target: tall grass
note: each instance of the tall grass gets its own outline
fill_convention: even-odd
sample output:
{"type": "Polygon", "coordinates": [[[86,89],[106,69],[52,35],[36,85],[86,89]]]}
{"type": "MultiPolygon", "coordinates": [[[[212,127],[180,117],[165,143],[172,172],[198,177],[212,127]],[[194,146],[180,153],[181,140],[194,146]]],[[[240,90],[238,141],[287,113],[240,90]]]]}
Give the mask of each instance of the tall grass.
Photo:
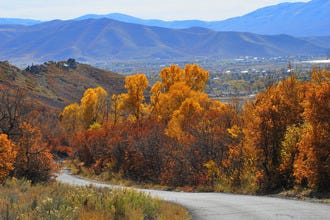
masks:
{"type": "Polygon", "coordinates": [[[0,187],[0,219],[7,220],[17,219],[28,220],[32,219],[59,220],[63,220],[68,219],[72,220],[79,219],[85,220],[89,219],[99,220],[103,219],[110,220],[125,219],[129,220],[152,219],[189,219],[188,215],[185,209],[174,205],[165,203],[158,199],[152,199],[148,194],[125,189],[122,190],[118,189],[113,190],[111,189],[86,187],[74,187],[57,183],[52,183],[45,185],[31,185],[30,181],[13,179],[8,181],[0,187]],[[173,216],[178,218],[172,218],[173,216]]]}

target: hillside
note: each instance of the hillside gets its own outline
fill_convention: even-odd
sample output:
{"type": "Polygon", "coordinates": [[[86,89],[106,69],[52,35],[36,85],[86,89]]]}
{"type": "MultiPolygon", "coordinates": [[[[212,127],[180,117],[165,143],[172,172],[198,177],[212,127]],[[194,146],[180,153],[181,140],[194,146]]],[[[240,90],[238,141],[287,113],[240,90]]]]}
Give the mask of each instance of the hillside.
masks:
{"type": "Polygon", "coordinates": [[[272,56],[325,55],[326,49],[304,40],[285,35],[261,35],[239,32],[218,32],[203,28],[171,29],[126,23],[104,18],[105,19],[95,19],[62,21],[58,20],[43,23],[31,26],[0,26],[0,36],[4,36],[4,40],[0,42],[0,60],[9,60],[13,62],[29,63],[34,62],[45,62],[49,60],[61,60],[73,57],[80,61],[92,63],[107,62],[114,60],[147,59],[168,59],[206,57],[229,58],[243,56],[257,56],[261,57],[272,56]]]}
{"type": "Polygon", "coordinates": [[[70,103],[79,101],[83,93],[87,88],[101,86],[107,90],[111,94],[116,93],[120,93],[124,91],[124,77],[118,74],[108,71],[103,70],[84,64],[72,62],[74,60],[67,60],[69,61],[53,62],[49,62],[39,65],[28,66],[25,70],[21,70],[7,62],[0,62],[0,88],[17,88],[26,89],[28,93],[34,100],[55,108],[62,108],[70,103]]]}

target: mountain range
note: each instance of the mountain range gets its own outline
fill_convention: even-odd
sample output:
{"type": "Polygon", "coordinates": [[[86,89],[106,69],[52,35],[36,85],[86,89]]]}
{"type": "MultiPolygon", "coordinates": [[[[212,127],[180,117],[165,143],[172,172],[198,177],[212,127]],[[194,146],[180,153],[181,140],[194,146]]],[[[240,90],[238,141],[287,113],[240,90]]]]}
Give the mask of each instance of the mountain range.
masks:
{"type": "MultiPolygon", "coordinates": [[[[265,35],[287,34],[298,37],[323,36],[330,36],[330,18],[329,14],[330,8],[330,0],[312,0],[308,2],[283,3],[258,9],[257,10],[242,16],[230,18],[225,20],[217,21],[186,20],[166,21],[155,19],[143,19],[119,13],[114,13],[103,15],[90,14],[79,17],[73,20],[81,20],[107,18],[128,23],[130,23],[168,28],[181,29],[195,27],[207,28],[216,31],[226,31],[249,32],[265,35]]],[[[42,23],[42,21],[27,19],[20,19],[0,18],[0,24],[10,24],[33,25],[38,23],[42,23]]]]}
{"type": "Polygon", "coordinates": [[[329,7],[329,0],[314,0],[306,3],[285,3],[260,9],[247,15],[219,22],[206,22],[197,20],[168,22],[157,20],[144,20],[120,14],[100,15],[88,15],[72,20],[56,20],[45,22],[37,22],[32,25],[22,25],[22,23],[0,24],[0,60],[7,60],[16,63],[44,62],[50,60],[62,60],[72,57],[80,61],[92,63],[105,62],[116,60],[138,60],[193,58],[207,57],[220,58],[234,58],[242,56],[256,56],[260,57],[279,56],[329,56],[330,42],[329,16],[323,10],[329,7]],[[295,30],[295,26],[303,31],[299,34],[307,37],[293,37],[286,33],[295,30]],[[248,28],[254,28],[253,32],[264,32],[268,35],[251,33],[244,29],[244,25],[248,28]],[[245,32],[230,31],[235,25],[245,32]],[[285,28],[284,34],[274,34],[281,29],[285,28]],[[299,21],[305,22],[304,27],[298,25],[299,21]],[[293,25],[280,25],[288,22],[293,25]],[[276,29],[272,25],[279,25],[276,29]],[[307,35],[301,34],[304,30],[307,35]],[[307,22],[316,23],[314,25],[307,22]],[[227,31],[217,31],[223,29],[227,31]],[[315,27],[318,31],[314,31],[315,27]]]}
{"type": "Polygon", "coordinates": [[[160,27],[182,29],[180,28],[201,27],[217,31],[228,31],[249,32],[266,35],[286,34],[299,37],[306,36],[326,36],[330,35],[330,18],[329,14],[330,8],[330,0],[311,0],[313,1],[306,2],[284,3],[272,6],[261,8],[245,15],[220,21],[209,21],[193,20],[171,21],[165,21],[154,19],[142,19],[130,16],[124,14],[114,13],[106,15],[85,15],[76,19],[77,20],[89,19],[108,18],[120,21],[151,26],[156,26],[160,27]]]}
{"type": "Polygon", "coordinates": [[[100,62],[106,62],[114,60],[132,60],[192,58],[201,57],[232,58],[242,56],[271,56],[326,55],[327,48],[314,44],[307,40],[284,35],[261,35],[244,32],[219,32],[204,28],[172,29],[140,25],[103,18],[101,19],[74,20],[64,21],[57,20],[30,26],[8,25],[0,25],[0,37],[4,40],[0,41],[0,60],[5,60],[27,62],[44,62],[50,60],[61,60],[73,57],[80,61],[93,63],[100,62]]]}

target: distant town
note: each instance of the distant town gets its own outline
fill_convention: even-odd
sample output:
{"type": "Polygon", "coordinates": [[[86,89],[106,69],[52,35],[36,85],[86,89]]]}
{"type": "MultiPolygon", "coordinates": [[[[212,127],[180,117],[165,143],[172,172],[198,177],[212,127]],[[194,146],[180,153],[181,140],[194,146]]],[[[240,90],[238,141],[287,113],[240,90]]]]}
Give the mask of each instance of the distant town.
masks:
{"type": "Polygon", "coordinates": [[[303,56],[299,57],[288,57],[284,56],[272,57],[259,57],[243,56],[231,59],[213,58],[208,58],[200,57],[188,59],[164,60],[163,59],[155,60],[114,61],[110,63],[99,63],[93,64],[98,67],[109,70],[125,75],[129,75],[137,73],[143,73],[147,75],[151,84],[159,80],[158,76],[160,71],[163,67],[175,64],[183,67],[189,63],[198,63],[200,66],[209,71],[210,75],[207,90],[208,94],[212,97],[218,98],[222,98],[226,101],[227,97],[252,97],[259,92],[263,90],[272,83],[276,83],[286,78],[294,73],[298,79],[304,81],[308,80],[313,67],[326,69],[330,69],[330,59],[326,57],[303,56]]]}

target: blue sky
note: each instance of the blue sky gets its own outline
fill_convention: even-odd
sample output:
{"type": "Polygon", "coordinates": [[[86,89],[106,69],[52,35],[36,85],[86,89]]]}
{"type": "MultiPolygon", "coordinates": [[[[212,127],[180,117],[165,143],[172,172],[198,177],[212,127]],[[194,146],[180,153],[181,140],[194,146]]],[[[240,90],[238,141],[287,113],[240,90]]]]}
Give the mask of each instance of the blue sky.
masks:
{"type": "Polygon", "coordinates": [[[85,14],[106,14],[115,12],[128,14],[134,16],[147,19],[156,18],[166,20],[201,19],[202,20],[220,20],[231,17],[240,16],[261,7],[278,4],[284,2],[306,2],[310,0],[187,0],[183,1],[175,0],[163,0],[159,1],[155,0],[0,0],[0,17],[13,18],[28,18],[44,20],[59,19],[68,19],[78,17],[85,14]]]}

